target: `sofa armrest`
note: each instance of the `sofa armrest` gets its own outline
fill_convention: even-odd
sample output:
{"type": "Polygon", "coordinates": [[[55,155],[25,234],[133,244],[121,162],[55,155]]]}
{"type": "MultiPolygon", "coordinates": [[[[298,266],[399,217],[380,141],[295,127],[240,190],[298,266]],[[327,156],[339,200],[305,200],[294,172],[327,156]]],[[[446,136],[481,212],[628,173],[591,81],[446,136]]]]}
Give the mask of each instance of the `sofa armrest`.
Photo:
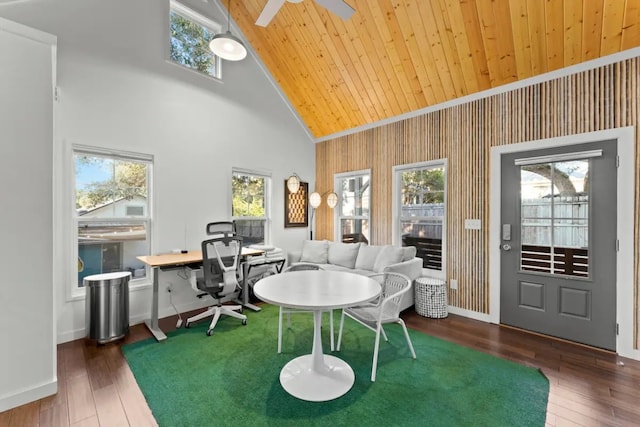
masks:
{"type": "Polygon", "coordinates": [[[402,311],[407,309],[414,305],[414,280],[422,275],[422,268],[423,260],[417,257],[410,260],[390,265],[385,268],[384,271],[395,272],[406,275],[411,281],[411,290],[404,294],[400,302],[400,310],[402,311]]]}
{"type": "Polygon", "coordinates": [[[403,274],[409,277],[412,282],[417,278],[422,275],[422,259],[416,257],[410,260],[390,265],[385,268],[384,271],[395,272],[403,274]]]}
{"type": "Polygon", "coordinates": [[[289,251],[287,254],[287,265],[290,266],[294,263],[296,263],[300,261],[302,252],[300,251],[289,251]]]}

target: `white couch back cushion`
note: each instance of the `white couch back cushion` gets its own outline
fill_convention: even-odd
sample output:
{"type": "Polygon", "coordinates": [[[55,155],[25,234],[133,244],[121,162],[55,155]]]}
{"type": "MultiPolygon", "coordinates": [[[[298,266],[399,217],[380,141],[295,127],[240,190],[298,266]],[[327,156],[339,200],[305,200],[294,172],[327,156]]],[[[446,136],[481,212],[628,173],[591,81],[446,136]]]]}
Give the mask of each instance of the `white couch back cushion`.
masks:
{"type": "Polygon", "coordinates": [[[300,262],[306,262],[320,264],[328,264],[328,241],[305,240],[303,244],[300,262]]]}
{"type": "Polygon", "coordinates": [[[359,253],[360,243],[352,243],[330,242],[328,244],[328,263],[354,269],[356,264],[356,259],[359,253]]]}
{"type": "Polygon", "coordinates": [[[359,270],[365,270],[374,271],[374,267],[376,259],[378,255],[382,248],[382,246],[370,246],[366,244],[361,244],[359,250],[358,255],[356,259],[355,268],[359,270]]]}

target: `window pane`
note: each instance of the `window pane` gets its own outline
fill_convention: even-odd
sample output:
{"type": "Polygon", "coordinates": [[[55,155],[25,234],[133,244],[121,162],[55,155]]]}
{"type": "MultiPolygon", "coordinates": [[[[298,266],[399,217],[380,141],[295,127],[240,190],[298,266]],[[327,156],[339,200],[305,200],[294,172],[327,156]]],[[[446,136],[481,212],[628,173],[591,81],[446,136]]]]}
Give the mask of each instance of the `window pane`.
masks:
{"type": "Polygon", "coordinates": [[[266,177],[248,175],[239,173],[234,173],[232,177],[232,193],[233,197],[232,204],[232,217],[258,217],[263,218],[266,216],[265,209],[266,205],[265,200],[265,187],[266,177]]]}
{"type": "Polygon", "coordinates": [[[554,233],[554,242],[555,246],[578,248],[588,248],[588,220],[583,220],[576,219],[572,220],[555,220],[553,231],[554,233]]]}
{"type": "Polygon", "coordinates": [[[405,211],[408,216],[443,216],[444,204],[444,168],[425,168],[402,172],[402,197],[401,202],[403,209],[403,218],[405,211]],[[423,214],[421,210],[434,208],[426,208],[424,207],[434,205],[439,205],[440,212],[436,214],[431,213],[423,214]]]}
{"type": "Polygon", "coordinates": [[[172,61],[210,76],[215,77],[220,77],[216,67],[216,58],[209,47],[209,43],[214,35],[212,30],[179,14],[172,10],[170,13],[170,57],[172,61]]]}
{"type": "Polygon", "coordinates": [[[442,264],[443,222],[441,218],[428,219],[406,220],[401,220],[402,234],[402,246],[415,246],[417,250],[416,256],[423,260],[423,268],[427,268],[437,270],[442,270],[442,264]]]}
{"type": "Polygon", "coordinates": [[[369,221],[365,219],[341,219],[341,230],[342,242],[349,243],[361,242],[368,243],[370,239],[369,228],[369,221]]]}
{"type": "Polygon", "coordinates": [[[369,216],[370,210],[370,194],[369,175],[365,176],[359,176],[351,178],[346,178],[341,181],[340,197],[341,203],[341,216],[369,216]]]}
{"type": "Polygon", "coordinates": [[[78,216],[97,218],[109,218],[133,216],[148,216],[148,208],[147,195],[148,164],[143,162],[129,161],[82,154],[75,154],[76,208],[78,216]]]}
{"type": "Polygon", "coordinates": [[[264,235],[266,220],[249,220],[239,219],[234,221],[236,228],[236,234],[243,238],[243,246],[248,246],[254,244],[265,244],[265,237],[264,235]]]}
{"type": "Polygon", "coordinates": [[[424,167],[404,171],[400,173],[401,182],[400,209],[400,222],[402,241],[402,246],[415,246],[417,250],[417,256],[423,260],[423,267],[435,270],[442,270],[443,226],[443,219],[445,215],[445,179],[443,167],[424,167]]]}
{"type": "Polygon", "coordinates": [[[78,286],[82,286],[82,279],[88,275],[120,271],[130,271],[133,278],[143,278],[147,274],[144,264],[135,257],[150,254],[150,246],[147,237],[146,222],[106,222],[86,222],[80,221],[78,227],[78,286]]]}
{"type": "Polygon", "coordinates": [[[588,277],[589,273],[588,239],[589,195],[588,188],[589,160],[554,162],[522,166],[521,171],[521,269],[554,274],[588,277]]]}

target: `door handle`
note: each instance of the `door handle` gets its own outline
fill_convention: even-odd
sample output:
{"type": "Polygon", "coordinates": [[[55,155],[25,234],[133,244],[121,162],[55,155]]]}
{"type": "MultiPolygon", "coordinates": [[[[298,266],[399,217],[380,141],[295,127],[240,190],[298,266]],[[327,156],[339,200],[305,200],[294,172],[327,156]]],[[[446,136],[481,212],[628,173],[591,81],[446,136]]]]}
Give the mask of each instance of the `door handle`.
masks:
{"type": "Polygon", "coordinates": [[[500,247],[505,251],[510,251],[511,249],[511,245],[509,244],[504,244],[500,247]]]}

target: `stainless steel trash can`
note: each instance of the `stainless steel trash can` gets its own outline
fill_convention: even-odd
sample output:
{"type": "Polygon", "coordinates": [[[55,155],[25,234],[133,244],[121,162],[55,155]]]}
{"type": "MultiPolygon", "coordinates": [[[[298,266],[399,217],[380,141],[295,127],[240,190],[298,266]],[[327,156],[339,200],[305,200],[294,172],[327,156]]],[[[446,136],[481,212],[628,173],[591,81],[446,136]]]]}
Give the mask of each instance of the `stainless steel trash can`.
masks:
{"type": "Polygon", "coordinates": [[[86,290],[86,329],[88,338],[104,343],[122,338],[129,332],[129,281],[131,276],[131,272],[116,272],[88,276],[83,279],[83,284],[86,290]]]}

